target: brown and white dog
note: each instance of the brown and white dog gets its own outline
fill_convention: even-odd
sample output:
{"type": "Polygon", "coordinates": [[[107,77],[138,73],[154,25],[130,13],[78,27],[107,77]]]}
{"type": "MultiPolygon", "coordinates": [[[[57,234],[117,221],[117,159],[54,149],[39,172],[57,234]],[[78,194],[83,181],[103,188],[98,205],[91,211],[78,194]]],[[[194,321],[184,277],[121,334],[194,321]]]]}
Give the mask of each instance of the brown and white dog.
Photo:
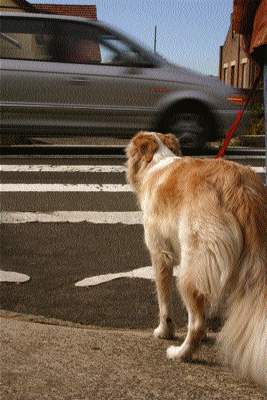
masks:
{"type": "Polygon", "coordinates": [[[150,132],[140,132],[132,140],[127,149],[127,179],[137,194],[144,216],[145,241],[150,251],[155,273],[160,315],[160,324],[153,334],[157,337],[169,339],[175,335],[171,305],[171,287],[173,276],[173,267],[179,263],[180,267],[178,286],[189,316],[188,331],[185,341],[180,347],[172,346],[167,349],[168,358],[189,359],[199,345],[205,333],[205,310],[209,307],[215,307],[221,299],[227,297],[227,306],[226,321],[219,336],[219,340],[227,362],[236,368],[242,376],[252,379],[267,388],[267,190],[252,170],[239,164],[221,159],[217,160],[182,158],[178,142],[174,136],[150,132]]]}

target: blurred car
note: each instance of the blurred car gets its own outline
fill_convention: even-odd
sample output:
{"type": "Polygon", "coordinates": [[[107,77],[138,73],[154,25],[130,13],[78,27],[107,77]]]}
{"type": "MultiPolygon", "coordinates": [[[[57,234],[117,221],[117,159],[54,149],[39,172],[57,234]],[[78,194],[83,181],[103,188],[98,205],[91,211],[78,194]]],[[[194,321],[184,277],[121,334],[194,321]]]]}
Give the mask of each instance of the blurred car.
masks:
{"type": "MultiPolygon", "coordinates": [[[[23,134],[102,135],[112,134],[127,138],[140,129],[175,133],[183,146],[200,147],[208,141],[214,141],[223,136],[233,122],[244,100],[242,93],[224,85],[214,78],[204,76],[182,67],[171,64],[124,35],[100,22],[81,18],[42,14],[3,12],[1,16],[1,99],[2,133],[13,131],[23,134]]],[[[249,113],[245,113],[241,123],[246,124],[249,113]]]]}

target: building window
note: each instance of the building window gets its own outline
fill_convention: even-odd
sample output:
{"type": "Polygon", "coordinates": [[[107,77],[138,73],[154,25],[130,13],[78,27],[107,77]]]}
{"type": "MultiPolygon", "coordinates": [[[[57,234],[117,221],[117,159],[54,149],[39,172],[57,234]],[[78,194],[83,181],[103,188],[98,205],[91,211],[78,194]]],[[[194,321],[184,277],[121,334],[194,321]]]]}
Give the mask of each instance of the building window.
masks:
{"type": "Polygon", "coordinates": [[[248,77],[248,58],[243,58],[241,61],[241,88],[247,88],[248,86],[248,81],[247,83],[248,77]]]}
{"type": "Polygon", "coordinates": [[[234,86],[234,81],[235,67],[233,64],[231,67],[231,86],[234,86]]]}
{"type": "Polygon", "coordinates": [[[223,77],[222,77],[225,84],[227,83],[227,79],[228,77],[227,75],[228,63],[224,63],[223,66],[223,77]]]}
{"type": "Polygon", "coordinates": [[[246,72],[247,68],[246,67],[246,63],[244,63],[243,62],[242,67],[241,74],[242,72],[241,82],[241,87],[244,88],[246,87],[246,72]]]}
{"type": "Polygon", "coordinates": [[[231,80],[230,82],[231,86],[234,86],[235,80],[235,62],[231,62],[231,80]]]}
{"type": "Polygon", "coordinates": [[[223,79],[224,83],[227,83],[227,68],[224,68],[223,71],[223,79]]]}

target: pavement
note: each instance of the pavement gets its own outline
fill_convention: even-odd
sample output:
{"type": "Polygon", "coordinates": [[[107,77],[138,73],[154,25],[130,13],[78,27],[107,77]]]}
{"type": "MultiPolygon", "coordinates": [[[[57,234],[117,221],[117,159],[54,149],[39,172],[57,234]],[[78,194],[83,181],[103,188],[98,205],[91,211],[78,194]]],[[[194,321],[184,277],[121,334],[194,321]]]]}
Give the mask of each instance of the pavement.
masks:
{"type": "MultiPolygon", "coordinates": [[[[216,333],[209,333],[202,346],[195,356],[193,362],[185,363],[166,359],[166,349],[172,342],[153,338],[152,330],[106,329],[30,315],[1,311],[1,338],[2,356],[0,396],[2,400],[83,400],[127,400],[131,399],[146,400],[156,399],[161,400],[195,400],[226,399],[237,400],[262,400],[267,398],[267,394],[259,387],[241,379],[226,366],[221,364],[217,348],[215,344],[216,333]]],[[[176,342],[180,344],[186,332],[184,328],[178,330],[176,342]]]]}

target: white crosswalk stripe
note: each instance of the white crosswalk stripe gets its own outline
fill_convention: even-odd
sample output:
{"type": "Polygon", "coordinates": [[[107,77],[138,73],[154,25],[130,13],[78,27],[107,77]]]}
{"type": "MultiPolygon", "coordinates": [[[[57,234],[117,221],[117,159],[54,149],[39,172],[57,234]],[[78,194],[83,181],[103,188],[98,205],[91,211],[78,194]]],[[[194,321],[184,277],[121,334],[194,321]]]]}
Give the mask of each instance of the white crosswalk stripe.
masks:
{"type": "MultiPolygon", "coordinates": [[[[75,165],[49,165],[42,164],[38,165],[0,165],[0,171],[7,172],[64,172],[75,173],[73,172],[96,173],[121,173],[126,172],[126,167],[117,165],[75,165]]],[[[265,173],[265,167],[251,167],[252,170],[257,173],[265,173]]]]}
{"type": "Polygon", "coordinates": [[[1,219],[1,223],[6,224],[17,224],[34,222],[47,223],[55,223],[62,222],[77,223],[86,222],[100,224],[112,224],[121,223],[127,225],[135,225],[142,224],[143,219],[142,216],[142,212],[137,211],[135,212],[131,212],[127,211],[123,212],[103,212],[81,211],[56,211],[51,213],[31,212],[1,212],[0,215],[1,219]]]}
{"type": "Polygon", "coordinates": [[[118,165],[51,165],[42,164],[38,165],[0,165],[0,171],[7,172],[60,172],[58,173],[66,172],[73,173],[77,172],[90,173],[122,173],[126,171],[126,167],[118,165]]]}
{"type": "Polygon", "coordinates": [[[53,184],[27,184],[23,183],[15,184],[1,184],[1,192],[131,192],[132,190],[129,184],[57,184],[59,183],[53,184]]]}
{"type": "Polygon", "coordinates": [[[264,167],[251,167],[252,170],[256,173],[265,173],[266,168],[264,167]]]}
{"type": "MultiPolygon", "coordinates": [[[[34,184],[18,183],[20,184],[11,183],[7,184],[1,184],[1,192],[102,192],[131,192],[132,190],[130,186],[126,184],[61,184],[57,183],[53,184],[41,184],[43,183],[34,184]]],[[[124,173],[126,169],[125,166],[114,165],[75,165],[71,166],[67,165],[48,165],[42,164],[40,165],[2,165],[0,169],[4,172],[34,172],[49,173],[53,172],[62,173],[73,173],[77,172],[88,173],[124,173]]]]}

